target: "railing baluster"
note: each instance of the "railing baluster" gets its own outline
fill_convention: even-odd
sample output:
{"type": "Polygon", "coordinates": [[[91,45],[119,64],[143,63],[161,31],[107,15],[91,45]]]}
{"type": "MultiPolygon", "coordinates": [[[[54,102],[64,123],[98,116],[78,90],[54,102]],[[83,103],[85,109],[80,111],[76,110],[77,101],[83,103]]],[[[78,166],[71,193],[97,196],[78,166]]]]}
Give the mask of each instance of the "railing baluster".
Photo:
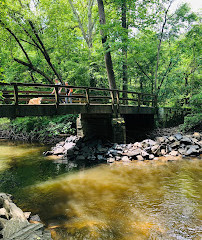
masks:
{"type": "Polygon", "coordinates": [[[112,105],[113,107],[115,102],[114,99],[114,91],[112,90],[111,89],[110,93],[112,101],[112,105]]]}
{"type": "Polygon", "coordinates": [[[17,105],[18,105],[18,87],[16,83],[15,82],[13,86],[14,88],[14,104],[17,105]]]}
{"type": "Polygon", "coordinates": [[[58,86],[55,86],[55,103],[57,107],[59,104],[59,99],[58,86]]]}
{"type": "Polygon", "coordinates": [[[86,104],[89,105],[90,103],[89,89],[90,88],[86,88],[85,90],[86,96],[86,104]]]}

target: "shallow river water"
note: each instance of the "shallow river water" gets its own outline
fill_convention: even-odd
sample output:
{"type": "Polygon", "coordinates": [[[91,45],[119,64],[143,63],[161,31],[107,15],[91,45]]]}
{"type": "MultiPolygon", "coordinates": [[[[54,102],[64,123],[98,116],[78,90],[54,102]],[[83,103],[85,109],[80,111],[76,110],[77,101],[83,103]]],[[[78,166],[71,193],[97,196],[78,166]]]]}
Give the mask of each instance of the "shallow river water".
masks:
{"type": "Polygon", "coordinates": [[[188,239],[202,239],[202,161],[198,159],[174,161],[169,162],[135,163],[128,165],[117,164],[112,166],[104,165],[87,167],[83,164],[76,165],[72,163],[66,165],[56,164],[53,160],[43,157],[42,153],[47,147],[25,144],[17,144],[1,141],[0,146],[0,191],[12,194],[18,206],[24,210],[39,214],[42,220],[51,231],[54,240],[125,240],[164,239],[168,240],[177,239],[183,240],[188,239]]]}

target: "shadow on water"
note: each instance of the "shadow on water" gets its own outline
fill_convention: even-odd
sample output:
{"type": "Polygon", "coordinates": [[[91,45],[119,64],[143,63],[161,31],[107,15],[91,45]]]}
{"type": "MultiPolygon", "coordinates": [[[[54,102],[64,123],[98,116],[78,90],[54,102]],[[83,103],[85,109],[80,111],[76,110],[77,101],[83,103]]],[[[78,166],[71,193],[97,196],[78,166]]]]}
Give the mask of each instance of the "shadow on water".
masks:
{"type": "Polygon", "coordinates": [[[44,223],[51,229],[54,240],[64,240],[68,239],[75,240],[133,240],[162,239],[167,240],[178,239],[182,240],[193,239],[197,240],[201,239],[202,221],[201,209],[202,195],[202,163],[200,160],[190,161],[185,160],[161,164],[156,163],[152,164],[108,165],[97,166],[89,169],[89,165],[82,164],[82,165],[70,162],[66,165],[56,164],[52,161],[42,157],[42,152],[47,149],[42,147],[14,146],[10,149],[14,152],[8,156],[0,156],[1,162],[6,162],[0,173],[1,187],[1,191],[13,193],[23,210],[31,211],[39,214],[44,223]]]}
{"type": "Polygon", "coordinates": [[[65,164],[56,162],[52,160],[48,159],[43,156],[43,152],[50,147],[45,147],[40,145],[22,144],[10,142],[1,142],[0,145],[0,191],[9,193],[15,196],[15,198],[21,206],[22,198],[26,197],[22,193],[22,189],[28,186],[52,179],[62,174],[66,173],[70,173],[93,166],[93,164],[89,162],[76,162],[70,161],[65,164]]]}

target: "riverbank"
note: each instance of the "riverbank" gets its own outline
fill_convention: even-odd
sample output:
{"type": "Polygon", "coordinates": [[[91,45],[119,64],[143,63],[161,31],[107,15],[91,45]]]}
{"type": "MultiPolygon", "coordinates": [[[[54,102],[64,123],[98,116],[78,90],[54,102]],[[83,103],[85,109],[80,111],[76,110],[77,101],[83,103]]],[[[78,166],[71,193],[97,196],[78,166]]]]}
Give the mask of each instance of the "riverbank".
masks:
{"type": "Polygon", "coordinates": [[[52,240],[50,231],[46,230],[44,226],[41,222],[39,216],[35,215],[31,216],[31,212],[23,212],[12,200],[12,196],[9,194],[4,193],[0,193],[0,239],[9,240],[20,240],[18,239],[25,240],[35,240],[39,239],[48,240],[52,240]]]}
{"type": "Polygon", "coordinates": [[[168,160],[174,157],[184,158],[185,157],[199,156],[202,152],[202,134],[196,132],[191,135],[185,135],[178,133],[168,136],[156,137],[154,140],[150,139],[146,139],[142,141],[128,144],[113,144],[110,142],[94,138],[89,139],[85,138],[81,138],[74,136],[69,137],[64,141],[57,143],[56,146],[52,147],[51,150],[44,153],[47,156],[53,155],[58,157],[57,161],[63,163],[68,163],[68,161],[76,160],[77,161],[89,161],[99,163],[129,162],[134,161],[155,160],[159,157],[168,157],[168,160]]]}

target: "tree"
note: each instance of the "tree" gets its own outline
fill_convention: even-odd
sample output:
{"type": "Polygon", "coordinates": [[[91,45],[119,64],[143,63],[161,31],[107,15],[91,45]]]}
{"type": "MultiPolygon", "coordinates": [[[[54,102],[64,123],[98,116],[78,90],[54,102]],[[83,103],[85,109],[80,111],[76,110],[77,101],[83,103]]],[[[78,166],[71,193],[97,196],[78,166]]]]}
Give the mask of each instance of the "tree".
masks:
{"type": "Polygon", "coordinates": [[[108,79],[110,88],[112,89],[116,89],[117,88],[116,85],[114,73],[112,59],[111,60],[111,55],[110,48],[107,42],[107,34],[105,33],[106,29],[105,31],[103,27],[106,23],[105,16],[104,5],[102,0],[97,0],[98,4],[98,8],[99,14],[100,24],[101,26],[100,31],[102,38],[102,43],[105,49],[105,63],[107,71],[108,79]]]}

